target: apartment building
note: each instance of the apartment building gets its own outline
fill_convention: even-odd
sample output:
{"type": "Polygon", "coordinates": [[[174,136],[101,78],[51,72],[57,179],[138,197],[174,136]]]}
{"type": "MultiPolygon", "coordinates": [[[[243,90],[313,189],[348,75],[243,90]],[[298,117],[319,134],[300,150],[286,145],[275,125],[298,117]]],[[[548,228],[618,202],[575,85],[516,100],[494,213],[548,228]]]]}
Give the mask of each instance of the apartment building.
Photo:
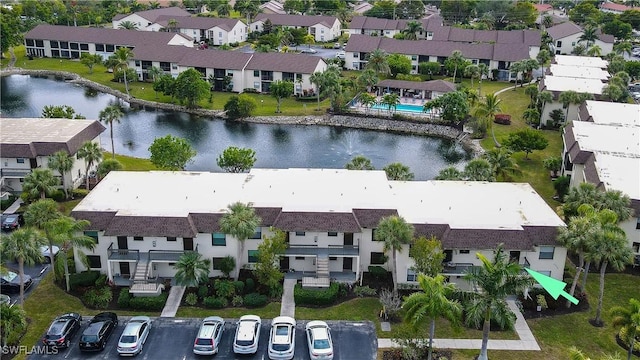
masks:
{"type": "Polygon", "coordinates": [[[301,28],[306,29],[308,34],[313,35],[316,42],[328,42],[337,39],[341,34],[341,24],[337,17],[331,16],[313,15],[273,14],[260,13],[256,16],[250,26],[250,32],[262,32],[264,29],[264,24],[268,21],[274,26],[282,26],[288,28],[301,28]]]}
{"type": "Polygon", "coordinates": [[[151,26],[160,16],[179,17],[187,17],[192,15],[182,8],[173,6],[175,7],[170,7],[147,10],[133,13],[134,14],[117,14],[112,20],[112,25],[113,29],[119,29],[122,22],[130,22],[136,25],[138,30],[147,30],[147,27],[151,26]]]}
{"type": "Polygon", "coordinates": [[[177,17],[162,15],[157,18],[154,23],[148,26],[145,30],[150,31],[164,31],[179,32],[192,38],[195,43],[204,43],[215,46],[246,41],[248,29],[246,24],[242,21],[238,19],[206,17],[193,17],[189,16],[177,17]]]}
{"type": "MultiPolygon", "coordinates": [[[[581,43],[582,45],[587,46],[586,41],[580,41],[580,37],[584,35],[583,29],[578,25],[572,22],[568,21],[548,28],[547,32],[553,41],[553,53],[563,55],[571,54],[576,46],[581,43]]],[[[612,52],[615,39],[613,35],[603,34],[599,29],[597,32],[597,38],[590,46],[598,45],[601,50],[601,55],[606,55],[612,52]]]]}

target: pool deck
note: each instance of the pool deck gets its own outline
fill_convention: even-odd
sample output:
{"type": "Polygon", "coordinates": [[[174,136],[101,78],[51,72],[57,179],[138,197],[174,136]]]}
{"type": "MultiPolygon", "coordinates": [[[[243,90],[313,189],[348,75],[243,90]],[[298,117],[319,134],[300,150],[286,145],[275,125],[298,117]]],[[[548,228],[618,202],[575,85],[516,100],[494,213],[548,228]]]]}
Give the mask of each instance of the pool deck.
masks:
{"type": "MultiPolygon", "coordinates": [[[[369,108],[364,107],[360,102],[356,102],[350,108],[356,111],[363,112],[368,114],[387,115],[388,111],[385,105],[380,104],[381,97],[376,97],[376,104],[369,108]],[[379,107],[372,107],[374,106],[381,106],[379,107]]],[[[428,112],[418,111],[414,111],[396,108],[393,112],[395,113],[410,114],[422,118],[428,117],[432,119],[438,116],[438,112],[433,110],[428,112]]],[[[402,97],[400,100],[399,106],[403,105],[408,106],[415,106],[421,108],[430,100],[423,99],[419,99],[408,97],[402,97]]]]}

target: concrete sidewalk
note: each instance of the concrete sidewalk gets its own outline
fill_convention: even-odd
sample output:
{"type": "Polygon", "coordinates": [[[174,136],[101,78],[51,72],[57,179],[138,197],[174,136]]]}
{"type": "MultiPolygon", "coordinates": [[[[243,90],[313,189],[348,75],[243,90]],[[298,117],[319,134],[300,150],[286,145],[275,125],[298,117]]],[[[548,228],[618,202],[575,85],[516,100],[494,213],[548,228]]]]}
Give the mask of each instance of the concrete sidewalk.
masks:
{"type": "Polygon", "coordinates": [[[10,205],[3,213],[4,214],[12,214],[16,212],[20,207],[23,203],[22,199],[20,198],[18,198],[15,202],[10,205]]]}
{"type": "MultiPolygon", "coordinates": [[[[526,321],[516,305],[514,299],[508,299],[507,304],[516,316],[516,321],[513,327],[521,340],[494,340],[490,339],[488,342],[488,349],[493,350],[510,350],[533,351],[539,351],[541,350],[527,324],[526,321]]],[[[481,350],[482,339],[433,339],[434,347],[442,349],[474,349],[481,350]]],[[[397,343],[393,342],[392,339],[385,338],[383,339],[378,339],[378,348],[387,348],[400,347],[397,343]]],[[[424,339],[426,343],[429,339],[424,339]]]]}
{"type": "Polygon", "coordinates": [[[294,288],[297,282],[297,279],[286,279],[285,277],[283,287],[283,293],[281,303],[281,311],[280,316],[289,316],[293,318],[295,317],[295,309],[294,288]]]}
{"type": "Polygon", "coordinates": [[[183,296],[186,289],[184,286],[172,286],[168,297],[164,307],[161,314],[161,317],[175,317],[176,314],[181,302],[183,296]]]}

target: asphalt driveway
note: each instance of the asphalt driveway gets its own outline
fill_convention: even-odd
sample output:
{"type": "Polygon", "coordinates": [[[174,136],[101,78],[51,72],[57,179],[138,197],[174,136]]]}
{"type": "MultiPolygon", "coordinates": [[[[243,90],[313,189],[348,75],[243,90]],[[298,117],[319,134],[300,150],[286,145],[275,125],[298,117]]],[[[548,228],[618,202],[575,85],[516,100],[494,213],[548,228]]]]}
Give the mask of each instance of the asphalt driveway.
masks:
{"type": "MultiPolygon", "coordinates": [[[[50,264],[46,263],[41,264],[36,264],[33,266],[24,266],[24,270],[25,274],[30,276],[33,280],[32,284],[29,288],[25,290],[25,299],[30,295],[32,291],[36,288],[43,277],[51,268],[50,264]]],[[[11,271],[18,273],[18,264],[15,262],[6,262],[5,266],[11,271]]],[[[19,293],[11,294],[7,293],[11,298],[12,304],[19,301],[19,293]]]]}
{"type": "MultiPolygon", "coordinates": [[[[149,337],[141,354],[136,357],[140,359],[202,359],[207,357],[194,355],[192,351],[193,342],[198,330],[201,319],[154,318],[149,337]]],[[[334,345],[334,360],[376,360],[377,348],[377,342],[374,325],[369,322],[328,321],[332,334],[334,345]]],[[[72,341],[69,349],[60,349],[59,354],[32,354],[28,359],[47,359],[62,358],[71,360],[80,359],[113,359],[118,357],[117,348],[118,339],[128,318],[123,317],[109,340],[106,348],[103,352],[95,353],[80,353],[78,346],[78,342],[81,332],[86,328],[87,318],[83,319],[83,325],[79,332],[72,341]]],[[[258,352],[254,355],[246,356],[234,355],[232,345],[236,326],[235,321],[228,318],[219,353],[214,359],[267,359],[268,336],[271,321],[263,318],[258,352]]],[[[307,321],[297,321],[296,332],[295,359],[309,359],[308,350],[304,329],[307,321]]]]}

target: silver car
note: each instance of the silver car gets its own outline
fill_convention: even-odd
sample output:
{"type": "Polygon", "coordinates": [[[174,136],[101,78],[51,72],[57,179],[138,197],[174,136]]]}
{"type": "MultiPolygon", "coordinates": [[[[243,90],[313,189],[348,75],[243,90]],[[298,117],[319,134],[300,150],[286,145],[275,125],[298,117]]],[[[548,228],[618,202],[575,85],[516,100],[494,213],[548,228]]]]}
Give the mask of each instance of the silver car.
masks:
{"type": "Polygon", "coordinates": [[[193,352],[197,355],[213,355],[218,353],[219,349],[219,345],[221,341],[225,326],[225,321],[220,317],[212,316],[204,319],[201,325],[194,343],[193,352]]]}
{"type": "Polygon", "coordinates": [[[148,337],[151,326],[151,319],[146,316],[135,316],[128,322],[120,338],[117,346],[117,350],[120,356],[134,356],[140,353],[143,349],[144,344],[148,337]]]}
{"type": "Polygon", "coordinates": [[[322,321],[310,321],[305,328],[306,332],[310,358],[313,360],[333,360],[333,347],[330,329],[326,323],[322,321]]]}
{"type": "Polygon", "coordinates": [[[273,319],[269,340],[268,353],[269,359],[276,360],[289,360],[294,358],[295,342],[295,333],[296,321],[292,317],[286,316],[280,316],[273,319]]]}
{"type": "Polygon", "coordinates": [[[237,354],[255,354],[258,349],[261,321],[261,317],[254,315],[244,315],[238,320],[233,346],[233,351],[237,354]]]}

